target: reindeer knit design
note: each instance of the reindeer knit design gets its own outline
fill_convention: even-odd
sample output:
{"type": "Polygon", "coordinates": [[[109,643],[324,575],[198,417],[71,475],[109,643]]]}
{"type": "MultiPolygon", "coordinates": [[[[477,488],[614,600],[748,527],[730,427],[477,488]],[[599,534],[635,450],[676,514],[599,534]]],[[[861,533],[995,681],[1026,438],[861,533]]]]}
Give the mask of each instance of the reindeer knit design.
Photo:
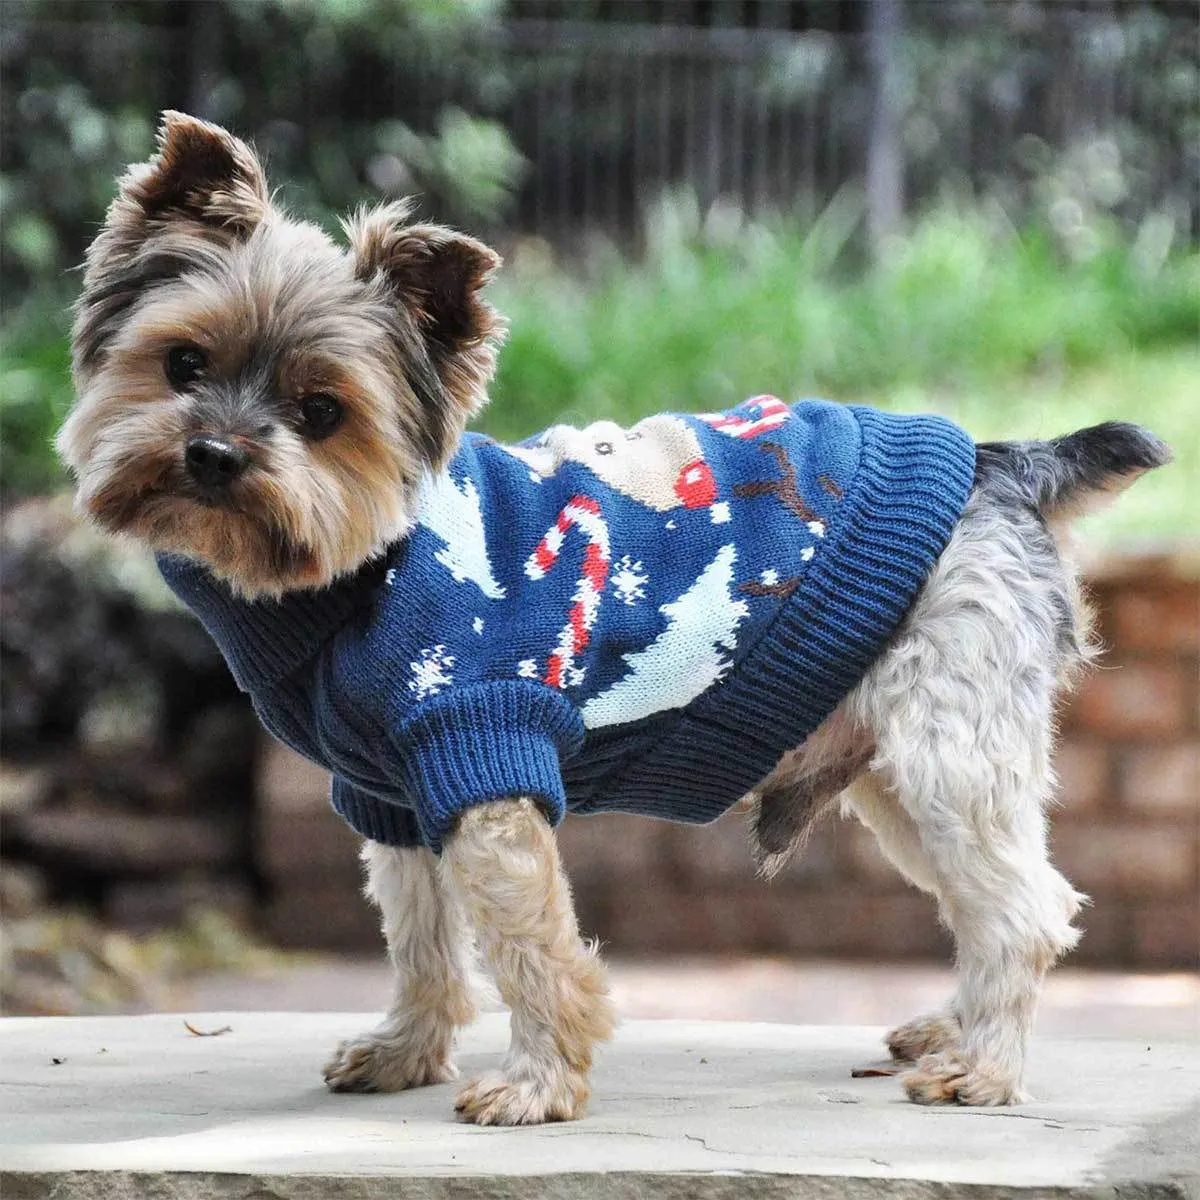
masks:
{"type": "Polygon", "coordinates": [[[965,433],[939,417],[904,417],[814,400],[791,406],[762,395],[724,414],[659,414],[625,430],[608,421],[578,429],[560,425],[514,447],[468,433],[446,470],[425,480],[417,498],[414,528],[380,558],[325,589],[291,592],[278,601],[245,602],[193,561],[162,555],[159,566],[171,587],[201,617],[269,731],[333,774],[333,805],[358,833],[386,844],[439,847],[465,808],[515,794],[536,797],[554,823],[567,812],[627,811],[691,822],[711,821],[751,788],[828,716],[884,647],[949,538],[972,487],[975,445],[965,433]]]}

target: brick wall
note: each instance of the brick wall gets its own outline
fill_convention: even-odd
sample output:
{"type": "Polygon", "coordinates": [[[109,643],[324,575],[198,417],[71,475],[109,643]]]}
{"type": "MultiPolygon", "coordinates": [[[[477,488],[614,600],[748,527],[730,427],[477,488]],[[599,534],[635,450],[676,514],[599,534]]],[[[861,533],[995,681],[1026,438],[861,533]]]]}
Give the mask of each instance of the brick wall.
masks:
{"type": "MultiPolygon", "coordinates": [[[[1063,736],[1058,756],[1062,803],[1053,820],[1054,856],[1066,874],[1094,900],[1080,920],[1087,932],[1073,961],[1145,967],[1200,966],[1200,562],[1177,556],[1120,560],[1094,573],[1090,581],[1108,654],[1062,711],[1063,736]]],[[[618,953],[753,951],[879,958],[946,957],[951,947],[928,899],[903,883],[856,822],[831,822],[819,830],[805,853],[769,886],[754,879],[746,848],[744,814],[735,809],[711,827],[695,828],[617,816],[570,819],[561,830],[561,845],[574,886],[582,924],[618,953]]],[[[327,808],[325,776],[273,743],[263,748],[260,858],[271,888],[268,930],[285,944],[343,949],[375,948],[380,944],[372,913],[353,893],[359,882],[355,838],[327,808]]]]}

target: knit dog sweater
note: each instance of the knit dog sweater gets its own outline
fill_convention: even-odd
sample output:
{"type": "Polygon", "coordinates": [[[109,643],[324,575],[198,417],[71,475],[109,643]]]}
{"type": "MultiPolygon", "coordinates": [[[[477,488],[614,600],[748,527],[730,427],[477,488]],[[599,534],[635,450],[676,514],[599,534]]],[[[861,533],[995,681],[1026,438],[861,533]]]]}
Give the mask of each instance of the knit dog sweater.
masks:
{"type": "Polygon", "coordinates": [[[533,796],[556,824],[566,812],[624,811],[699,823],[718,817],[827,717],[883,648],[949,538],[973,485],[974,443],[942,418],[898,416],[816,400],[790,406],[760,396],[725,414],[653,416],[626,430],[606,421],[578,429],[560,426],[515,447],[468,433],[446,469],[422,483],[413,531],[356,574],[322,590],[294,591],[272,602],[239,600],[203,567],[177,556],[159,558],[166,581],[206,625],[269,731],[334,775],[333,805],[359,834],[387,844],[439,847],[464,809],[499,797],[533,796]]]}

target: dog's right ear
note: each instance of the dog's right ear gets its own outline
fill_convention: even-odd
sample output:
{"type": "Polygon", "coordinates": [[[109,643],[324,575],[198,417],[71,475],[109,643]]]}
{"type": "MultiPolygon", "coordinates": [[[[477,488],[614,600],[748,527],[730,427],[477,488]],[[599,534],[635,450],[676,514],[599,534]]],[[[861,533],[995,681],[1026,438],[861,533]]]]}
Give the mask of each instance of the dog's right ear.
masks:
{"type": "Polygon", "coordinates": [[[263,169],[251,147],[219,127],[175,111],[166,111],[158,128],[158,151],[148,162],[132,165],[118,183],[118,193],[109,208],[102,231],[88,249],[83,293],[78,304],[73,338],[75,371],[84,372],[96,359],[138,295],[153,284],[176,276],[203,253],[248,237],[270,211],[270,198],[263,169]]]}
{"type": "Polygon", "coordinates": [[[165,111],[158,130],[158,152],[149,162],[132,166],[120,182],[120,200],[127,202],[123,216],[157,221],[184,218],[225,231],[234,236],[244,236],[262,221],[270,205],[266,176],[251,147],[218,126],[175,111],[165,111]]]}
{"type": "Polygon", "coordinates": [[[486,403],[486,388],[494,372],[497,352],[506,328],[502,318],[480,293],[502,261],[497,253],[476,239],[437,225],[410,224],[408,203],[401,201],[358,212],[344,223],[358,280],[380,286],[395,310],[405,346],[407,374],[423,410],[420,430],[427,462],[438,467],[447,460],[468,417],[486,403]]]}

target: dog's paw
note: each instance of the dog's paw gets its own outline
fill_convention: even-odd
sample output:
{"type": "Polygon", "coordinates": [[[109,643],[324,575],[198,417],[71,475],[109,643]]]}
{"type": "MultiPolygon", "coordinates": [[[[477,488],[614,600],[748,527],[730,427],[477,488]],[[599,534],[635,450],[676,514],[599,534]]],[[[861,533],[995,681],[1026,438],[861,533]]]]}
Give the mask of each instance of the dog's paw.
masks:
{"type": "Polygon", "coordinates": [[[928,1054],[919,1060],[914,1069],[903,1076],[901,1081],[910,1100],[919,1104],[957,1104],[969,1106],[993,1106],[1023,1103],[1027,1098],[1013,1078],[989,1072],[971,1064],[952,1052],[928,1054]]]}
{"type": "Polygon", "coordinates": [[[416,1087],[453,1081],[459,1075],[449,1058],[448,1047],[418,1041],[410,1036],[377,1031],[340,1043],[323,1070],[324,1080],[329,1090],[336,1092],[394,1092],[416,1087]]]}
{"type": "Polygon", "coordinates": [[[886,1035],[885,1041],[891,1057],[898,1062],[916,1062],[926,1055],[950,1050],[958,1046],[961,1036],[961,1027],[957,1018],[951,1014],[943,1012],[924,1016],[895,1028],[886,1035]]]}
{"type": "Polygon", "coordinates": [[[462,1120],[481,1125],[526,1125],[577,1119],[583,1116],[589,1094],[585,1076],[564,1068],[547,1078],[522,1077],[510,1078],[500,1071],[488,1072],[468,1084],[458,1096],[455,1107],[462,1120]]]}

